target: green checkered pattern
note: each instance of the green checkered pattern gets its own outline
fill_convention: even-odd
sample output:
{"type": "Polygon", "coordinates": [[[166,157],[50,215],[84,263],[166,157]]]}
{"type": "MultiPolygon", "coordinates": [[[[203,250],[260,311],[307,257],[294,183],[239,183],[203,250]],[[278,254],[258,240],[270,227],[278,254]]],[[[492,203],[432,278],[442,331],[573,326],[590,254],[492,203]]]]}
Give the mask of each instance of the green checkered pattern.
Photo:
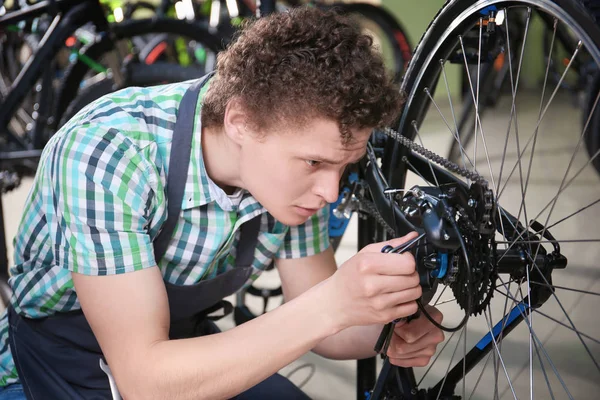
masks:
{"type": "MultiPolygon", "coordinates": [[[[167,216],[165,183],[167,179],[172,136],[180,100],[193,81],[146,88],[128,88],[101,98],[87,106],[53,136],[44,150],[33,185],[26,202],[22,219],[15,240],[15,263],[11,270],[10,284],[14,292],[11,302],[17,312],[32,319],[81,308],[71,280],[71,272],[93,275],[121,274],[155,266],[152,244],[167,216]]],[[[200,107],[208,85],[204,86],[198,101],[190,162],[181,213],[167,252],[158,265],[165,281],[179,285],[190,285],[219,275],[234,267],[240,225],[261,213],[261,226],[253,264],[254,272],[247,284],[255,280],[274,258],[300,258],[323,252],[329,245],[327,226],[328,212],[326,207],[301,226],[289,227],[275,220],[247,191],[237,205],[208,177],[203,161],[201,145],[200,107]]],[[[8,343],[8,319],[5,311],[0,318],[0,387],[19,381],[8,343]]]]}

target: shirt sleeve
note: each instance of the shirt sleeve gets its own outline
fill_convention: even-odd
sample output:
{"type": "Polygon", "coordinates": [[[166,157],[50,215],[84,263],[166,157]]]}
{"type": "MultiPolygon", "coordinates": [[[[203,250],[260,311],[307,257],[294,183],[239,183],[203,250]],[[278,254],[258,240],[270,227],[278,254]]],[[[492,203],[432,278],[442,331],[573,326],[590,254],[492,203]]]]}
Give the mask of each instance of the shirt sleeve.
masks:
{"type": "Polygon", "coordinates": [[[60,138],[45,161],[46,172],[52,182],[51,197],[53,215],[48,216],[54,219],[53,231],[55,263],[71,271],[87,275],[107,275],[124,273],[155,266],[152,242],[148,233],[154,184],[149,177],[149,163],[127,137],[114,128],[99,124],[87,123],[82,126],[74,127],[60,138]]]}
{"type": "Polygon", "coordinates": [[[290,227],[284,239],[282,246],[277,254],[277,258],[301,258],[311,256],[322,252],[330,246],[329,239],[328,225],[329,221],[329,205],[320,210],[303,224],[294,227],[290,227]]]}

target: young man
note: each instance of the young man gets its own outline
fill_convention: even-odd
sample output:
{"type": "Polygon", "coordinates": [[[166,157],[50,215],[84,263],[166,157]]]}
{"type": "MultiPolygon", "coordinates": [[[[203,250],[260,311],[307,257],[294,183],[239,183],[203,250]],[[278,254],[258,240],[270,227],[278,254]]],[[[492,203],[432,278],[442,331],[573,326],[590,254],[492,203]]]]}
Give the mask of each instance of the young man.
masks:
{"type": "MultiPolygon", "coordinates": [[[[117,389],[125,399],[307,398],[302,392],[276,372],[309,350],[334,359],[356,359],[374,356],[373,347],[384,323],[416,312],[421,290],[412,255],[381,254],[384,243],[370,245],[337,269],[327,235],[327,203],[337,200],[339,180],[346,166],[362,158],[372,128],[391,122],[400,107],[400,97],[386,76],[383,64],[371,47],[371,40],[344,18],[309,7],[260,19],[245,29],[236,42],[219,56],[216,74],[197,81],[146,88],[130,88],[105,97],[85,108],[53,137],[45,149],[15,242],[16,262],[10,283],[15,295],[1,322],[1,382],[7,396],[19,392],[30,398],[110,398],[117,389]],[[257,277],[275,259],[287,302],[275,310],[228,331],[214,334],[205,317],[221,299],[257,277]]],[[[398,326],[388,353],[394,365],[425,366],[444,335],[423,317],[410,323],[398,326]]],[[[389,241],[393,246],[405,241],[406,237],[389,241]]],[[[442,315],[432,307],[431,312],[439,321],[442,315]]]]}

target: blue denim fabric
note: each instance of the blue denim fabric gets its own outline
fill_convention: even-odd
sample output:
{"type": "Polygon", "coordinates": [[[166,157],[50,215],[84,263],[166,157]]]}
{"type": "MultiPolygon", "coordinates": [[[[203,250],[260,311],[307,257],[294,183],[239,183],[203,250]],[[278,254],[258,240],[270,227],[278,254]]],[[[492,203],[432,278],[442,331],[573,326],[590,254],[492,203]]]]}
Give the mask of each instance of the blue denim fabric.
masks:
{"type": "Polygon", "coordinates": [[[0,387],[0,400],[26,400],[26,396],[25,396],[23,387],[20,383],[15,383],[4,387],[0,387]]]}

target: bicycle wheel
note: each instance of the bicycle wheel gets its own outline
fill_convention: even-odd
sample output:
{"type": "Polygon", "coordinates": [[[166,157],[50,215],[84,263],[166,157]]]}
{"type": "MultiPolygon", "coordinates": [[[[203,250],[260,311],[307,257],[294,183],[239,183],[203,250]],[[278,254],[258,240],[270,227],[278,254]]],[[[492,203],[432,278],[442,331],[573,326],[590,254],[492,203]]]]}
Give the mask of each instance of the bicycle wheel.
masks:
{"type": "MultiPolygon", "coordinates": [[[[415,198],[430,198],[444,210],[440,221],[455,227],[457,231],[445,231],[437,240],[443,244],[456,239],[466,251],[431,251],[431,246],[414,256],[423,275],[438,285],[431,285],[432,301],[445,315],[443,326],[454,330],[433,358],[429,368],[397,369],[392,373],[399,383],[402,398],[515,398],[596,398],[600,373],[600,337],[598,312],[600,288],[597,205],[600,201],[600,182],[591,164],[600,154],[589,156],[583,147],[585,127],[581,126],[579,113],[569,108],[570,99],[559,84],[550,84],[547,63],[541,87],[523,90],[522,73],[528,61],[519,47],[512,58],[510,25],[523,16],[526,25],[521,33],[524,45],[531,39],[529,30],[532,11],[548,15],[580,41],[579,47],[570,51],[570,60],[585,52],[600,65],[600,29],[580,3],[568,0],[473,1],[451,0],[445,4],[423,36],[402,85],[408,97],[397,130],[425,148],[441,153],[456,136],[455,107],[460,96],[448,90],[450,74],[476,65],[478,73],[469,74],[468,94],[476,105],[481,97],[480,68],[503,41],[509,64],[516,65],[516,74],[509,73],[509,95],[499,94],[494,112],[478,116],[477,138],[463,153],[466,159],[464,169],[424,152],[395,136],[398,142],[386,149],[381,168],[389,187],[409,189],[417,184],[421,190],[406,193],[396,202],[407,215],[416,211],[408,207],[415,198]],[[444,165],[434,169],[433,159],[444,165]]],[[[590,116],[597,110],[598,92],[590,116]]]]}
{"type": "Polygon", "coordinates": [[[404,29],[400,23],[396,18],[383,8],[367,3],[340,3],[329,6],[319,6],[325,8],[333,8],[344,14],[349,15],[355,19],[358,25],[362,28],[364,32],[372,37],[374,42],[374,46],[380,50],[383,55],[385,64],[393,75],[396,82],[400,81],[412,56],[412,48],[408,37],[404,29]]]}
{"type": "Polygon", "coordinates": [[[135,65],[161,63],[169,63],[175,72],[169,75],[178,74],[180,81],[202,76],[205,72],[213,69],[216,61],[216,54],[221,48],[221,41],[219,37],[209,33],[203,24],[166,18],[154,18],[150,20],[131,20],[118,24],[111,25],[110,31],[96,35],[96,40],[85,46],[78,52],[74,54],[74,60],[65,73],[57,98],[55,116],[55,128],[65,121],[65,112],[81,90],[99,81],[112,80],[115,91],[124,85],[131,71],[138,70],[153,74],[156,69],[138,69],[135,65]],[[159,36],[160,40],[154,43],[151,38],[159,36]]]}

